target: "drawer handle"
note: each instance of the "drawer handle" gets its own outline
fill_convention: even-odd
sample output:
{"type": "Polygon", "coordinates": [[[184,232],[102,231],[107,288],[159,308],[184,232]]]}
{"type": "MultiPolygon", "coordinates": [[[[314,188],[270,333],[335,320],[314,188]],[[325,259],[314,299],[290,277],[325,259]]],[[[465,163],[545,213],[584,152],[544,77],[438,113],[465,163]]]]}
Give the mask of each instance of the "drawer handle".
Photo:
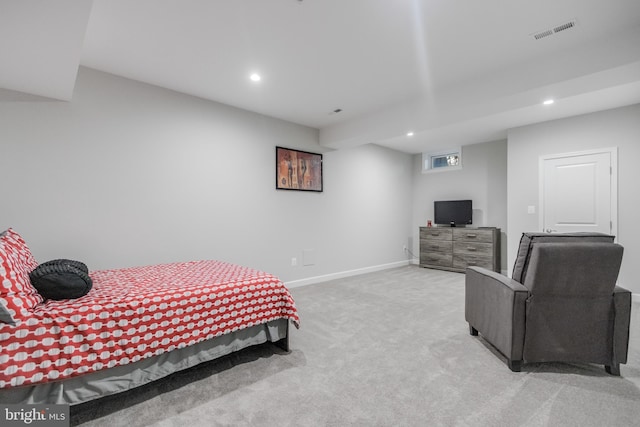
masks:
{"type": "Polygon", "coordinates": [[[478,249],[474,247],[467,247],[467,250],[470,251],[475,251],[478,249]]]}
{"type": "Polygon", "coordinates": [[[471,238],[475,238],[478,236],[475,234],[467,234],[466,237],[471,238]]]}
{"type": "Polygon", "coordinates": [[[438,236],[441,234],[439,233],[430,233],[434,236],[438,236]]]}

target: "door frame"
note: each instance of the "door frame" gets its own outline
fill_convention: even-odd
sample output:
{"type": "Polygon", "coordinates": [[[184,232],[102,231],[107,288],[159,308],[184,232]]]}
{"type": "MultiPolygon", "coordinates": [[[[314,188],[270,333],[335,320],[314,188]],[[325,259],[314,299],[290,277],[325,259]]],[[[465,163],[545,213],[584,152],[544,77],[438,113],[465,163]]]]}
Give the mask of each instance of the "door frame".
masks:
{"type": "Polygon", "coordinates": [[[539,210],[538,221],[540,230],[544,233],[544,183],[545,161],[562,158],[597,154],[604,153],[609,153],[611,161],[610,169],[611,185],[611,222],[610,233],[616,237],[617,242],[618,220],[618,147],[608,147],[606,148],[573,152],[542,155],[539,158],[539,210]]]}

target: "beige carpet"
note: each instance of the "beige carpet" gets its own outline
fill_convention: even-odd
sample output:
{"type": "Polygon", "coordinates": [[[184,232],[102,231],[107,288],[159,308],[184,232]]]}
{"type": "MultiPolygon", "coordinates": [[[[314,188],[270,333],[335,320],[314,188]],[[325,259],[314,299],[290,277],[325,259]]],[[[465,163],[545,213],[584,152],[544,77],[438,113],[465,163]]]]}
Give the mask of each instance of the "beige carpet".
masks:
{"type": "Polygon", "coordinates": [[[72,408],[72,425],[103,426],[460,426],[640,426],[640,351],[632,347],[629,363],[621,367],[622,377],[608,376],[602,366],[558,363],[524,365],[522,373],[511,373],[500,355],[480,337],[470,337],[464,317],[464,275],[410,266],[292,289],[302,319],[301,330],[292,329],[291,354],[285,354],[270,344],[256,347],[192,369],[130,392],[72,408]]]}

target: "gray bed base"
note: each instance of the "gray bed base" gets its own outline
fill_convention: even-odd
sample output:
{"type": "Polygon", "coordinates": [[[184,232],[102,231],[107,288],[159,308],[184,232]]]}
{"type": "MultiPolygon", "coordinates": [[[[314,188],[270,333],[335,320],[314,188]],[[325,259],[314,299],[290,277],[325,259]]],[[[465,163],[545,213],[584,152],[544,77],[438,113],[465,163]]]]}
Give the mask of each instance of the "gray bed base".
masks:
{"type": "Polygon", "coordinates": [[[288,319],[279,319],[274,321],[244,329],[193,345],[129,364],[115,367],[59,381],[0,390],[0,404],[65,404],[74,405],[132,389],[201,363],[213,360],[245,348],[267,342],[272,342],[285,351],[289,352],[288,319]]]}

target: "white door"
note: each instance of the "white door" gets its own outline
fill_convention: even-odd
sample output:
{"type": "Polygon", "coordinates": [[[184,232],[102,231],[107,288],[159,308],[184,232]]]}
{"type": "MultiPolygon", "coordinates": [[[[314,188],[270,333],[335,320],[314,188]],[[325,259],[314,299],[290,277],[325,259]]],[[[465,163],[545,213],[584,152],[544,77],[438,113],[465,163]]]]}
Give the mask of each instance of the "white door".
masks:
{"type": "Polygon", "coordinates": [[[599,232],[616,235],[617,228],[617,148],[610,148],[601,150],[544,156],[540,160],[540,188],[541,230],[548,232],[571,232],[584,231],[599,232]]]}

